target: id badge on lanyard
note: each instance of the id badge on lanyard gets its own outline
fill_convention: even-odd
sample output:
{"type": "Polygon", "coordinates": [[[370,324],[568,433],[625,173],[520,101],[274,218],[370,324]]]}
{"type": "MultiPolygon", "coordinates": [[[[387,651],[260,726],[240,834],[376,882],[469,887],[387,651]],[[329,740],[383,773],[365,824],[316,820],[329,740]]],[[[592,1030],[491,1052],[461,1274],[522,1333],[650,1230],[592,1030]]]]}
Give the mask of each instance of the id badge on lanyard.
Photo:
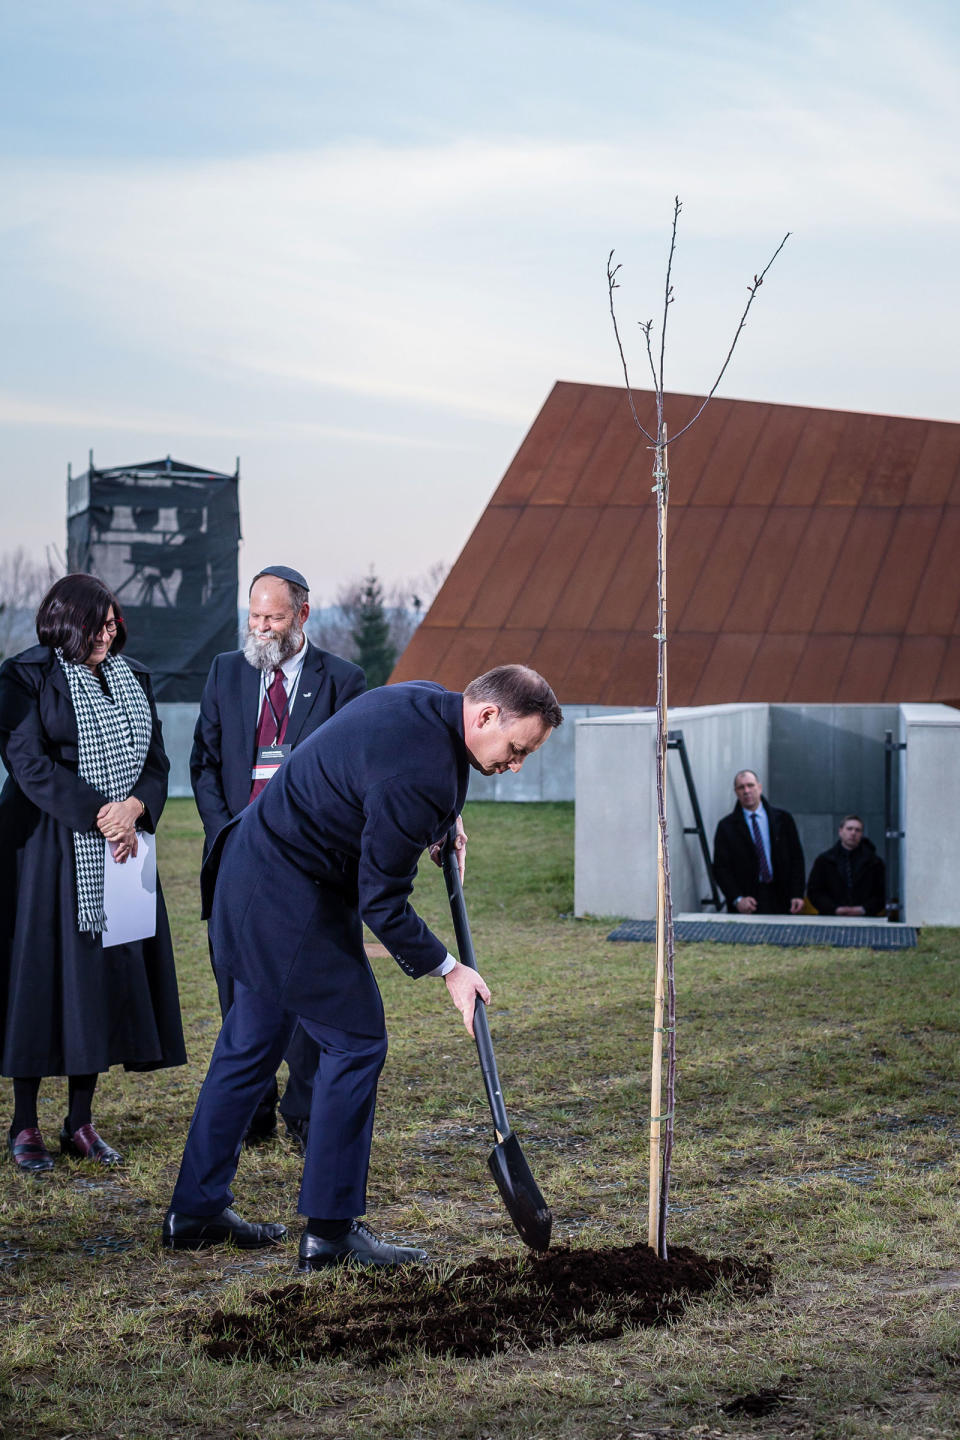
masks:
{"type": "Polygon", "coordinates": [[[252,779],[256,781],[260,780],[267,781],[276,773],[284,759],[288,758],[293,746],[289,744],[274,744],[272,745],[259,747],[255,764],[252,771],[252,779]]]}
{"type": "Polygon", "coordinates": [[[271,744],[258,747],[256,759],[252,772],[252,781],[267,781],[272,778],[282,763],[291,753],[292,745],[282,743],[282,738],[286,731],[293,694],[286,698],[280,714],[276,712],[269,689],[266,690],[266,700],[274,720],[277,739],[271,744]]]}

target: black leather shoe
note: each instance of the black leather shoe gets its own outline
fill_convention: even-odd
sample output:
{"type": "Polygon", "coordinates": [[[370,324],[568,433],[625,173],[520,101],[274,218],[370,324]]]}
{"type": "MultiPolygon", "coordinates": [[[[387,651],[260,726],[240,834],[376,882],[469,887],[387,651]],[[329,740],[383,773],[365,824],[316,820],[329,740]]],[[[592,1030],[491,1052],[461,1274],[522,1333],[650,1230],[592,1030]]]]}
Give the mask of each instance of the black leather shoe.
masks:
{"type": "Polygon", "coordinates": [[[21,1172],[36,1177],[53,1169],[54,1161],[52,1154],[47,1150],[40,1131],[35,1127],[29,1127],[19,1131],[15,1137],[11,1129],[8,1133],[7,1144],[15,1164],[21,1172]]]}
{"type": "Polygon", "coordinates": [[[362,1266],[393,1267],[427,1262],[428,1253],[420,1249],[392,1245],[385,1242],[360,1221],[354,1220],[346,1234],[340,1240],[330,1241],[304,1231],[299,1248],[298,1271],[320,1270],[337,1264],[349,1264],[362,1266]]]}
{"type": "Polygon", "coordinates": [[[254,1146],[271,1140],[276,1137],[278,1132],[276,1111],[274,1106],[258,1108],[244,1136],[244,1146],[254,1146]]]}
{"type": "Polygon", "coordinates": [[[242,1249],[255,1249],[280,1244],[286,1235],[286,1226],[274,1223],[267,1224],[246,1222],[231,1209],[227,1208],[215,1216],[204,1217],[187,1215],[168,1210],[164,1218],[162,1230],[162,1243],[168,1249],[199,1249],[218,1244],[231,1244],[242,1249]]]}
{"type": "Polygon", "coordinates": [[[121,1154],[103,1141],[90,1122],[71,1132],[65,1122],[60,1135],[60,1153],[76,1158],[87,1159],[108,1167],[122,1166],[124,1162],[121,1154]]]}
{"type": "Polygon", "coordinates": [[[287,1138],[301,1156],[305,1155],[309,1122],[308,1118],[292,1117],[284,1117],[284,1123],[287,1138]]]}

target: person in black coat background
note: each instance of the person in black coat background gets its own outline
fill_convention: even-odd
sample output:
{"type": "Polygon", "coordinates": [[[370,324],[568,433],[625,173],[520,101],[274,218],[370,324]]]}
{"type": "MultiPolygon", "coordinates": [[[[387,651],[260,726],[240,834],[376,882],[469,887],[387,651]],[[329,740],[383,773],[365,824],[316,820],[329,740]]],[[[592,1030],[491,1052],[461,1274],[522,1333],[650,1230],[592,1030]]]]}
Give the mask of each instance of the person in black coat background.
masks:
{"type": "MultiPolygon", "coordinates": [[[[422,1252],[386,1244],[358,1221],[364,1212],[377,1083],[387,1050],[382,1000],[362,942],[365,922],[409,977],[442,976],[470,1032],[476,996],[489,1000],[489,990],[479,974],[456,961],[408,903],[422,851],[441,842],[460,815],[471,765],[487,774],[517,771],[563,718],[552,691],[543,678],[523,666],[503,666],[472,682],[461,696],[424,681],[376,688],[340,711],[287,758],[264,792],[218,838],[203,873],[217,959],[235,976],[235,1001],[223,1024],[195,1110],[176,1187],[163,1226],[163,1241],[169,1248],[191,1248],[228,1241],[248,1249],[276,1243],[286,1234],[282,1226],[247,1223],[229,1208],[244,1128],[297,1020],[319,1044],[299,1209],[309,1219],[299,1247],[301,1270],[345,1262],[388,1266],[424,1258],[422,1252]]],[[[457,852],[462,869],[464,836],[457,852]]]]}
{"type": "MultiPolygon", "coordinates": [[[[363,669],[308,642],[303,628],[310,612],[307,581],[301,573],[285,565],[267,566],[254,577],[249,590],[248,631],[243,649],[216,655],[204,687],[190,762],[192,788],[204,828],[204,858],[224,826],[250,804],[265,786],[271,766],[257,766],[258,748],[265,742],[292,750],[366,687],[363,669]]],[[[317,1056],[315,1043],[298,1027],[285,1054],[289,1076],[279,1108],[289,1137],[302,1149],[305,1142],[317,1056]]],[[[270,1139],[276,1132],[278,1081],[272,1076],[251,1122],[246,1142],[270,1139]]],[[[211,956],[223,1018],[234,999],[233,977],[219,965],[211,942],[211,956]]]]}
{"type": "Polygon", "coordinates": [[[815,858],[806,890],[811,903],[820,914],[864,916],[879,915],[885,913],[885,866],[871,841],[865,837],[862,819],[855,814],[845,816],[840,826],[836,844],[815,858]]]}
{"type": "Polygon", "coordinates": [[[714,849],[714,873],[731,913],[796,914],[802,910],[805,885],[805,866],[802,847],[793,817],[787,811],[774,808],[763,798],[761,782],[753,770],[742,770],[734,777],[734,789],[739,802],[730,814],[722,818],[716,829],[714,849]]]}
{"type": "Polygon", "coordinates": [[[14,1115],[7,1143],[20,1169],[39,1175],[54,1165],[38,1126],[37,1099],[42,1076],[69,1076],[68,1110],[60,1137],[61,1152],[116,1165],[122,1158],[93,1129],[91,1106],[98,1075],[114,1064],[144,1070],[186,1063],[174,963],[162,892],[157,884],[155,936],[140,942],[103,946],[103,866],[136,855],[138,831],[154,832],[166,800],[168,767],[148,673],[136,660],[121,659],[127,632],[115,598],[97,578],[76,573],[57,582],[42,602],[36,619],[39,644],[6,661],[0,669],[0,753],[9,774],[0,797],[0,1033],[3,1074],[14,1079],[14,1115]]]}

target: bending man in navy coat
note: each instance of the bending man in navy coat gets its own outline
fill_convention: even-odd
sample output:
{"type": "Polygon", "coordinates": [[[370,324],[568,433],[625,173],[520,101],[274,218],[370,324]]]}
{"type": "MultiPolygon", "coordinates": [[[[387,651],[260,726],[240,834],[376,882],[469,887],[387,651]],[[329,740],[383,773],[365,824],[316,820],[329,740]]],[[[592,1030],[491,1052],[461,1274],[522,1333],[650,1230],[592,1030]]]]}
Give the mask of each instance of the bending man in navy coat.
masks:
{"type": "MultiPolygon", "coordinates": [[[[517,771],[563,719],[552,690],[537,673],[521,666],[502,666],[471,682],[462,695],[422,681],[381,688],[359,697],[295,750],[260,797],[219,837],[203,874],[209,888],[215,880],[211,925],[218,962],[234,976],[235,999],[221,1030],[190,1128],[178,1182],[162,1230],[166,1246],[190,1249],[227,1240],[250,1249],[282,1241],[284,1226],[246,1223],[229,1208],[243,1134],[263,1087],[298,1021],[320,1047],[298,1210],[309,1218],[300,1245],[301,1270],[343,1262],[389,1266],[425,1258],[423,1252],[387,1245],[362,1223],[377,1085],[387,1046],[381,997],[363,947],[364,921],[410,977],[442,976],[470,1034],[476,997],[489,1001],[489,990],[479,974],[456,961],[408,903],[422,851],[439,844],[461,813],[471,765],[486,774],[517,771]]],[[[460,839],[457,856],[463,868],[465,836],[460,839]]]]}
{"type": "MultiPolygon", "coordinates": [[[[243,649],[215,656],[204,690],[190,762],[192,788],[205,832],[204,856],[208,853],[221,829],[246,808],[267,783],[270,765],[257,765],[264,742],[275,742],[273,749],[294,748],[366,687],[361,668],[308,642],[303,628],[309,612],[307,580],[290,566],[266,566],[250,583],[248,631],[243,649]]],[[[285,1054],[289,1075],[280,1108],[289,1135],[302,1150],[305,1141],[317,1052],[313,1041],[298,1027],[285,1054]]],[[[268,1139],[276,1133],[277,1080],[272,1076],[248,1128],[247,1142],[268,1139]]],[[[233,977],[219,965],[211,942],[211,955],[223,1017],[233,1003],[233,977]]]]}

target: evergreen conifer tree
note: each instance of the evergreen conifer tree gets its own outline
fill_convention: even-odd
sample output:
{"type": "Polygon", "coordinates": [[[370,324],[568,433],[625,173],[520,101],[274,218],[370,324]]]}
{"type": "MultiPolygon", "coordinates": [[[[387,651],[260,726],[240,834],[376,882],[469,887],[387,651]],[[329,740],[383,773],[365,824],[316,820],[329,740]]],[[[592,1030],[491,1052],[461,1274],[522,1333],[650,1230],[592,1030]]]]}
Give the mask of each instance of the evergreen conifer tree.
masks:
{"type": "Polygon", "coordinates": [[[368,690],[384,685],[388,679],[396,660],[396,650],[391,642],[389,622],[385,611],[382,587],[372,568],[362,588],[354,613],[354,622],[351,634],[356,648],[356,662],[364,669],[368,690]]]}

